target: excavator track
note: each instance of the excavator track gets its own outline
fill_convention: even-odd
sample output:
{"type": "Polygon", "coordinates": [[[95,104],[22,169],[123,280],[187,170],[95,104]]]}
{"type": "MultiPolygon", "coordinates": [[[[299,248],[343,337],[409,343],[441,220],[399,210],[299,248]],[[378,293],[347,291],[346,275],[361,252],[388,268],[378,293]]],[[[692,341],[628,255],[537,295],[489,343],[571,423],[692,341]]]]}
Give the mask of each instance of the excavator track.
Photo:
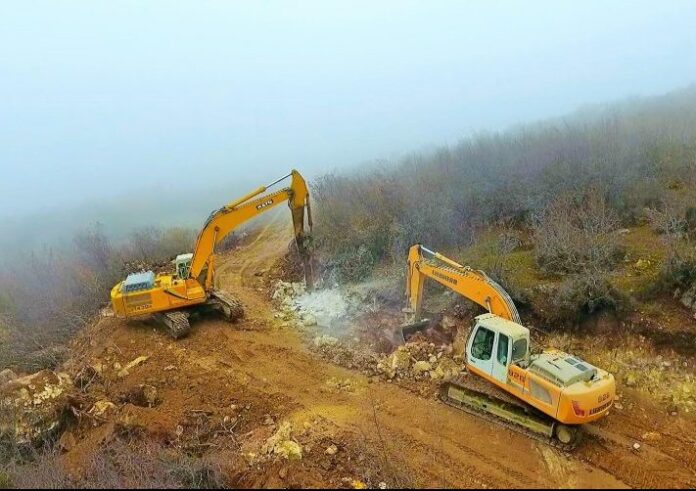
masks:
{"type": "Polygon", "coordinates": [[[190,330],[189,316],[188,312],[182,311],[171,311],[169,312],[164,312],[155,314],[155,319],[166,327],[171,337],[175,339],[179,339],[189,334],[190,330]]]}
{"type": "Polygon", "coordinates": [[[531,439],[558,449],[565,452],[572,452],[580,441],[582,433],[578,430],[577,437],[570,443],[564,443],[553,437],[557,423],[550,418],[539,415],[532,415],[525,406],[511,401],[509,397],[500,398],[493,396],[487,392],[475,390],[459,383],[446,383],[441,386],[439,397],[442,402],[457,409],[495,424],[502,426],[525,436],[531,439]]]}
{"type": "Polygon", "coordinates": [[[226,319],[230,322],[234,322],[244,317],[244,309],[242,304],[238,299],[227,292],[222,290],[216,290],[211,294],[211,298],[208,303],[214,308],[223,314],[226,319]]]}

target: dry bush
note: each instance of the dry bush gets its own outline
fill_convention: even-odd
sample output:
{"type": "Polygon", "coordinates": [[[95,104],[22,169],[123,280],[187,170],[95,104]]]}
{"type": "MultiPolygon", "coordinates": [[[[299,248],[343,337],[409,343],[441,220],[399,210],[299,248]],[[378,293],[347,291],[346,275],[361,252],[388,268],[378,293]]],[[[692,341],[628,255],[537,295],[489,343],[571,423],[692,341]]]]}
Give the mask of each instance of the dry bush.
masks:
{"type": "Polygon", "coordinates": [[[691,192],[681,193],[671,193],[664,197],[658,206],[645,209],[645,215],[652,229],[657,233],[665,235],[668,241],[673,241],[688,238],[696,229],[696,208],[693,203],[696,199],[696,195],[691,192]]]}
{"type": "Polygon", "coordinates": [[[564,119],[518,128],[504,133],[475,135],[453,146],[405,158],[396,163],[378,162],[370,168],[347,175],[334,174],[322,177],[313,183],[319,251],[326,257],[348,253],[363,245],[377,261],[403,261],[404,249],[417,241],[441,250],[469,245],[479,231],[506,219],[518,226],[528,226],[532,217],[544,215],[560,195],[574,194],[601,182],[605,210],[598,215],[574,218],[584,223],[558,232],[576,237],[577,227],[586,232],[594,243],[584,252],[578,240],[566,253],[560,240],[548,246],[559,251],[561,257],[549,250],[550,268],[562,271],[578,269],[569,258],[580,256],[581,262],[612,264],[614,245],[611,240],[601,241],[601,233],[622,221],[627,224],[635,223],[644,207],[660,208],[665,192],[665,184],[676,180],[686,186],[696,180],[696,114],[691,109],[696,103],[696,87],[662,97],[583,111],[564,119]]]}
{"type": "Polygon", "coordinates": [[[687,230],[690,238],[696,238],[696,206],[690,206],[685,210],[685,215],[687,230]]]}
{"type": "Polygon", "coordinates": [[[0,484],[3,476],[7,487],[58,489],[62,488],[95,489],[223,489],[227,484],[219,466],[209,459],[187,456],[156,444],[133,441],[114,440],[101,447],[87,462],[79,480],[71,479],[61,461],[59,448],[54,445],[6,461],[0,473],[0,484]]]}
{"type": "Polygon", "coordinates": [[[590,269],[610,269],[621,256],[618,237],[613,233],[617,227],[619,222],[615,211],[610,208],[603,194],[595,188],[591,188],[585,195],[579,198],[571,194],[564,194],[555,200],[537,216],[534,223],[535,252],[538,265],[547,273],[558,274],[576,273],[590,269]]]}
{"type": "Polygon", "coordinates": [[[696,283],[696,253],[693,249],[689,250],[682,250],[673,246],[669,246],[669,254],[662,267],[655,285],[655,291],[662,291],[670,293],[677,288],[689,288],[696,283]]]}
{"type": "Polygon", "coordinates": [[[554,287],[544,293],[544,298],[537,302],[543,307],[537,311],[545,321],[556,326],[575,325],[598,312],[621,312],[629,306],[630,302],[627,297],[611,285],[605,272],[594,270],[571,276],[564,280],[558,287],[554,287]]]}
{"type": "Polygon", "coordinates": [[[0,314],[3,318],[3,341],[0,345],[0,368],[10,366],[29,371],[35,371],[44,368],[53,368],[61,362],[65,354],[65,347],[76,332],[90,322],[101,306],[108,302],[111,287],[123,278],[123,263],[137,261],[167,261],[179,253],[190,251],[196,234],[189,229],[177,228],[162,230],[150,228],[136,230],[124,244],[114,245],[100,223],[78,232],[75,236],[72,249],[63,250],[47,248],[37,251],[29,251],[24,258],[4,266],[0,278],[0,314]]]}
{"type": "Polygon", "coordinates": [[[60,459],[60,450],[53,446],[31,452],[31,454],[18,457],[4,464],[1,473],[5,482],[3,488],[34,489],[65,489],[73,486],[60,459]]]}

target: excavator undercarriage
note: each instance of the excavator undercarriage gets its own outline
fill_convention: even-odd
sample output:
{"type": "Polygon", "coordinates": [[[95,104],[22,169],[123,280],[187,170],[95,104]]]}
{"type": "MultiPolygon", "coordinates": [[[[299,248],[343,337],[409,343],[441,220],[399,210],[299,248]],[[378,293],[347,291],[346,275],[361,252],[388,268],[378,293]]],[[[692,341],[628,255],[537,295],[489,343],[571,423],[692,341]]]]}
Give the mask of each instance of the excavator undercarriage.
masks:
{"type": "Polygon", "coordinates": [[[441,401],[448,405],[491,422],[505,427],[539,441],[567,451],[574,449],[579,442],[582,434],[579,428],[563,425],[529,406],[522,404],[508,396],[504,392],[481,387],[471,388],[471,380],[461,380],[456,382],[448,382],[443,384],[440,389],[439,397],[441,401]]]}
{"type": "Polygon", "coordinates": [[[206,314],[212,312],[220,314],[229,322],[235,322],[244,317],[244,309],[242,303],[235,297],[224,291],[216,290],[211,293],[207,301],[204,303],[186,310],[179,310],[160,312],[153,314],[155,321],[166,328],[171,337],[175,339],[179,339],[188,335],[191,328],[189,319],[194,316],[200,313],[206,314]]]}

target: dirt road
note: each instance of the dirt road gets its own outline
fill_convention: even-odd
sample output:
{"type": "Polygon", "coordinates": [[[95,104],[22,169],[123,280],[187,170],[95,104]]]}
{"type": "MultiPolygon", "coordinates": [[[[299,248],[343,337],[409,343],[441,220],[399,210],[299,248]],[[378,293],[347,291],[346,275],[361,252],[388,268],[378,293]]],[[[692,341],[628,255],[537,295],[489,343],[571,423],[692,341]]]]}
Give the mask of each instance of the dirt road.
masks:
{"type": "MultiPolygon", "coordinates": [[[[238,486],[347,486],[361,482],[432,487],[559,487],[595,488],[696,486],[696,473],[693,420],[655,415],[651,408],[637,404],[613,415],[601,428],[602,437],[591,436],[570,456],[504,428],[490,424],[399,387],[326,362],[313,353],[296,331],[281,327],[273,315],[267,292],[259,290],[257,272],[268,268],[284,252],[290,238],[289,230],[272,221],[248,247],[220,259],[217,276],[221,287],[234,291],[246,306],[246,319],[234,326],[218,320],[198,321],[189,337],[174,343],[152,326],[109,319],[100,326],[92,356],[104,358],[112,355],[127,361],[146,354],[150,360],[127,376],[111,382],[109,392],[123,393],[146,380],[158,388],[161,403],[153,408],[125,404],[118,413],[169,443],[181,437],[182,427],[193,411],[202,411],[214,420],[237,414],[241,425],[235,430],[234,445],[216,444],[245,459],[235,464],[235,479],[238,486]],[[270,463],[253,460],[261,445],[280,421],[288,421],[297,429],[295,439],[305,449],[302,460],[270,463]],[[659,430],[662,440],[651,443],[640,440],[642,433],[659,430]],[[640,451],[631,449],[635,441],[641,441],[640,451]]],[[[72,451],[73,459],[79,459],[80,451],[72,451]]]]}

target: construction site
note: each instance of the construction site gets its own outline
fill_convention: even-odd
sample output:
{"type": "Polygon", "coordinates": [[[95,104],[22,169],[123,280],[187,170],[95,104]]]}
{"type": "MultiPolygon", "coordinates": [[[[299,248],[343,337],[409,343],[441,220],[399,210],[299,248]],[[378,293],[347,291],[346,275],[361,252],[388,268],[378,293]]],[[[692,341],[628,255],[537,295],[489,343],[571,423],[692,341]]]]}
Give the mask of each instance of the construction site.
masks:
{"type": "MultiPolygon", "coordinates": [[[[72,341],[69,358],[57,369],[20,377],[3,371],[3,431],[21,446],[55,437],[57,449],[47,473],[59,469],[64,483],[108,483],[109,471],[121,476],[111,484],[140,487],[169,485],[160,462],[191,456],[207,464],[188,470],[192,485],[244,487],[390,488],[415,487],[575,488],[686,487],[696,486],[696,426],[689,397],[666,406],[664,395],[644,386],[635,357],[627,358],[618,343],[537,329],[525,329],[513,301],[499,285],[485,275],[421,246],[412,247],[404,268],[412,273],[383,276],[345,287],[313,284],[313,258],[303,258],[310,194],[299,173],[293,172],[291,186],[267,195],[265,186],[213,213],[200,233],[194,253],[176,257],[177,277],[166,273],[141,281],[151,273],[136,272],[112,289],[112,302],[72,341]],[[213,256],[214,242],[237,226],[236,215],[249,219],[264,213],[267,206],[288,202],[295,224],[289,226],[287,212],[280,210],[247,231],[231,251],[213,256]],[[496,340],[497,363],[509,364],[498,384],[478,363],[490,357],[493,345],[471,331],[505,332],[505,348],[496,340]],[[190,285],[175,295],[170,291],[205,263],[207,288],[190,285]],[[212,307],[192,315],[201,303],[179,305],[197,291],[214,292],[212,307]],[[422,298],[427,278],[438,281],[454,292],[434,291],[435,305],[422,298]],[[434,318],[404,324],[426,305],[441,309],[434,318]],[[562,362],[581,366],[577,373],[538,368],[546,362],[559,370],[562,362]],[[529,343],[544,346],[543,354],[523,355],[529,343]],[[157,287],[174,299],[156,306],[157,287]],[[540,398],[559,405],[551,411],[538,404],[540,398]],[[159,308],[166,316],[148,315],[144,308],[159,308]],[[208,229],[222,232],[208,246],[208,229]],[[572,394],[572,408],[562,406],[566,392],[572,394]],[[518,391],[511,385],[529,379],[518,391]],[[202,249],[206,259],[197,264],[202,249]]],[[[662,347],[656,362],[642,362],[645,369],[692,371],[687,357],[662,347]]],[[[646,361],[657,348],[641,335],[639,351],[646,361]]]]}
{"type": "Polygon", "coordinates": [[[349,0],[52,2],[0,1],[0,215],[0,489],[484,489],[696,489],[696,48],[696,3],[688,0],[627,0],[570,2],[349,0]]]}

